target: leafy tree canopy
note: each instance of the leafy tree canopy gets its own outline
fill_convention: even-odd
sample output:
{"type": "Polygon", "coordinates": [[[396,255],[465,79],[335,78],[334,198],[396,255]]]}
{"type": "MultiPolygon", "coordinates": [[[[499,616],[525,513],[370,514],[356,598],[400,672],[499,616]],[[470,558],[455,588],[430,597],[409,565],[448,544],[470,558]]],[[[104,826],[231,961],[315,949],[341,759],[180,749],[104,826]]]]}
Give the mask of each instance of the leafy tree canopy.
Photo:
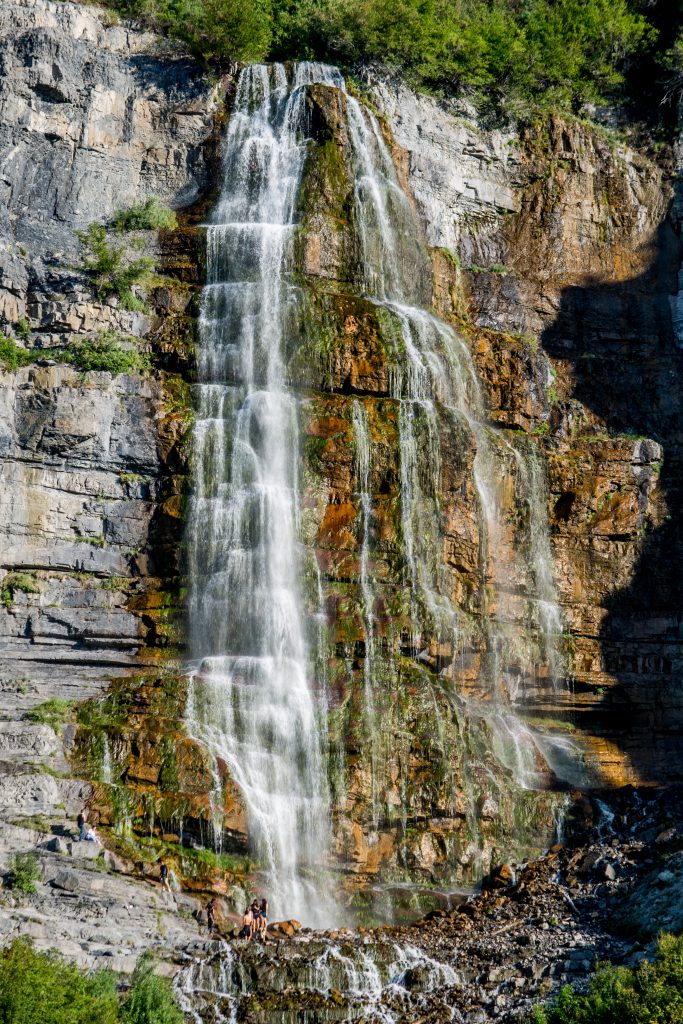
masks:
{"type": "MultiPolygon", "coordinates": [[[[503,106],[513,114],[533,106],[578,111],[585,103],[603,103],[619,93],[626,73],[643,53],[652,53],[658,44],[661,0],[107,0],[123,15],[134,17],[183,41],[193,53],[208,61],[241,63],[277,59],[318,59],[336,63],[347,70],[372,62],[398,71],[415,87],[447,94],[464,89],[479,99],[503,106]]],[[[681,63],[672,39],[663,40],[659,64],[669,69],[681,63]]]]}
{"type": "Polygon", "coordinates": [[[602,965],[591,980],[589,991],[585,994],[579,994],[566,985],[548,1007],[535,1007],[526,1024],[683,1024],[683,936],[663,935],[659,940],[656,958],[653,963],[645,961],[635,969],[602,965]]]}
{"type": "Polygon", "coordinates": [[[0,1024],[183,1024],[183,1015],[176,1002],[168,981],[153,974],[153,960],[148,956],[141,957],[131,980],[131,986],[125,994],[119,994],[117,976],[107,969],[88,973],[65,961],[56,951],[37,952],[27,938],[20,938],[0,952],[0,1024]]]}

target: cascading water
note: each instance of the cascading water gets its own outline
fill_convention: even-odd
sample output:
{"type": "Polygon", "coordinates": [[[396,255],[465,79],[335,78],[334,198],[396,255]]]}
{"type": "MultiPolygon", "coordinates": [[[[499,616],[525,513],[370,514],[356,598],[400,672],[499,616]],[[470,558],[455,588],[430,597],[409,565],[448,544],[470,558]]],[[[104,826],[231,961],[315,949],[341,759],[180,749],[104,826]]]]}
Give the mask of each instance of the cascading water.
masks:
{"type": "MultiPolygon", "coordinates": [[[[338,74],[319,65],[299,64],[290,88],[283,66],[251,66],[242,72],[225,142],[222,193],[207,233],[207,283],[201,298],[198,410],[195,432],[195,488],[189,517],[190,635],[195,666],[187,712],[188,729],[215,757],[218,795],[220,762],[224,761],[246,800],[253,851],[266,871],[265,883],[275,915],[297,916],[309,924],[322,924],[330,913],[329,887],[312,884],[306,874],[322,866],[328,846],[329,814],[326,774],[319,719],[326,710],[316,706],[299,595],[298,482],[299,445],[296,398],[286,386],[283,349],[287,318],[296,302],[296,292],[287,281],[296,205],[306,153],[305,84],[320,80],[338,85],[338,74]]],[[[217,825],[220,830],[220,808],[216,800],[217,825]]]]}
{"type": "MultiPolygon", "coordinates": [[[[439,962],[412,945],[381,941],[365,946],[341,939],[336,941],[314,939],[289,946],[286,957],[280,959],[269,950],[224,946],[210,959],[200,957],[187,964],[176,976],[174,986],[182,1008],[199,1023],[204,1019],[231,1022],[239,1020],[241,1006],[249,1007],[250,994],[255,993],[265,1001],[278,1006],[282,994],[299,993],[295,1006],[285,998],[273,1013],[282,1022],[363,1021],[373,1024],[393,1024],[395,1017],[390,1008],[394,1004],[401,1008],[401,1020],[416,1019],[427,994],[446,992],[460,981],[457,971],[449,964],[439,962]],[[332,996],[333,1000],[329,1008],[320,1002],[332,996]],[[200,1011],[211,1008],[206,1015],[200,1011]]],[[[452,1011],[446,998],[440,1006],[449,1017],[452,1011]]],[[[437,996],[429,1005],[433,1009],[437,996]]]]}
{"type": "Polygon", "coordinates": [[[360,585],[363,602],[365,638],[365,649],[363,662],[364,680],[364,705],[367,731],[371,746],[372,802],[373,826],[377,826],[379,816],[378,779],[378,736],[376,727],[373,688],[375,661],[374,622],[375,602],[369,562],[372,503],[370,478],[371,460],[371,442],[366,412],[361,402],[355,399],[352,406],[352,421],[355,451],[355,466],[359,490],[358,494],[362,520],[361,525],[362,535],[360,555],[360,585]]]}
{"type": "MultiPolygon", "coordinates": [[[[512,710],[509,693],[503,689],[506,651],[510,643],[504,595],[508,567],[500,560],[501,504],[499,489],[500,467],[494,451],[500,433],[486,426],[483,396],[470,351],[455,331],[424,308],[430,303],[428,258],[420,243],[420,230],[409,202],[398,181],[393,162],[374,116],[348,95],[348,125],[355,161],[355,197],[362,257],[362,286],[367,296],[397,322],[399,333],[393,376],[393,394],[399,403],[401,514],[404,554],[412,595],[412,621],[429,621],[439,643],[448,640],[455,651],[459,645],[461,624],[444,580],[439,504],[441,455],[439,413],[466,425],[476,444],[473,477],[480,513],[483,624],[487,634],[489,699],[486,703],[468,701],[470,713],[484,717],[491,727],[495,751],[523,788],[536,788],[545,781],[538,762],[551,768],[559,778],[576,784],[585,777],[579,749],[565,736],[547,735],[528,727],[512,710]],[[485,580],[489,577],[501,603],[494,614],[488,614],[485,580]]],[[[548,663],[553,684],[557,684],[560,669],[557,642],[562,630],[553,577],[543,479],[537,457],[512,447],[528,508],[526,558],[531,564],[533,601],[543,656],[548,663]]],[[[513,661],[535,665],[532,655],[516,649],[513,661]]]]}
{"type": "MultiPolygon", "coordinates": [[[[414,212],[400,185],[376,118],[348,94],[337,70],[301,63],[288,76],[282,66],[246,68],[240,78],[226,139],[222,193],[207,234],[207,284],[202,297],[194,495],[189,517],[190,627],[193,667],[187,710],[187,728],[214,756],[216,832],[221,833],[221,799],[226,770],[241,790],[249,817],[249,833],[275,916],[297,916],[307,924],[326,925],[337,916],[323,873],[331,824],[326,741],[327,686],[335,690],[326,597],[332,582],[300,542],[299,403],[288,376],[285,351],[302,323],[301,290],[293,282],[297,206],[309,146],[306,85],[321,83],[344,91],[355,200],[354,224],[362,256],[355,286],[380,322],[392,365],[388,398],[398,441],[399,568],[386,587],[375,571],[380,518],[372,496],[382,471],[375,396],[342,399],[354,446],[350,468],[357,527],[358,574],[352,581],[362,606],[364,735],[353,722],[363,771],[371,770],[370,808],[359,829],[368,843],[425,813],[419,785],[409,776],[414,743],[401,702],[407,689],[430,734],[424,748],[440,760],[426,771],[442,777],[437,813],[443,821],[464,819],[465,828],[448,853],[479,876],[487,866],[479,829],[483,803],[510,768],[519,787],[542,785],[539,759],[573,782],[575,752],[570,743],[531,729],[514,713],[524,696],[509,682],[502,535],[501,465],[512,460],[528,510],[517,557],[525,562],[528,598],[551,677],[559,676],[556,644],[561,627],[555,598],[541,469],[535,455],[487,424],[482,391],[469,348],[455,330],[431,313],[431,271],[414,212]],[[471,628],[454,600],[444,553],[444,482],[450,459],[476,448],[470,477],[478,508],[480,615],[490,652],[479,700],[459,693],[447,675],[471,628]],[[392,636],[386,591],[409,604],[409,638],[392,636]]],[[[282,1009],[281,1020],[364,1019],[392,1024],[392,1005],[402,1006],[401,1021],[421,1017],[424,997],[458,984],[455,968],[432,960],[418,949],[381,940],[367,945],[341,933],[338,940],[301,936],[284,950],[224,945],[214,957],[199,956],[175,978],[183,1006],[196,1020],[234,1021],[254,990],[314,992],[327,1009],[282,1009]]],[[[337,742],[339,785],[334,787],[336,805],[344,814],[366,784],[346,787],[343,742],[337,742]]],[[[350,677],[357,656],[343,652],[350,677]]],[[[531,658],[528,651],[514,650],[516,662],[531,658]]],[[[447,997],[442,1012],[455,1013],[447,997]]]]}
{"type": "MultiPolygon", "coordinates": [[[[187,709],[188,729],[214,756],[216,829],[220,833],[222,781],[226,768],[245,798],[252,846],[262,867],[275,914],[296,915],[312,925],[330,920],[329,886],[311,886],[311,874],[321,869],[329,844],[330,816],[325,743],[326,643],[325,584],[317,564],[317,611],[306,610],[300,582],[311,572],[300,544],[298,463],[300,448],[297,399],[287,380],[285,348],[301,321],[301,291],[291,281],[297,204],[308,150],[306,86],[318,82],[344,91],[355,200],[354,223],[362,252],[356,286],[373,308],[393,346],[390,393],[398,411],[400,514],[404,584],[410,596],[410,640],[399,640],[419,667],[421,659],[437,665],[437,675],[423,674],[421,683],[434,727],[429,741],[442,758],[448,817],[457,814],[456,772],[471,777],[465,751],[456,765],[453,742],[474,743],[481,761],[483,739],[466,739],[461,717],[487,722],[500,763],[513,770],[517,783],[530,788],[540,785],[539,757],[568,779],[572,746],[530,731],[513,712],[505,673],[508,636],[502,584],[507,568],[499,558],[501,525],[500,460],[502,433],[487,425],[481,388],[469,348],[455,330],[431,313],[431,270],[413,208],[400,185],[376,118],[347,93],[338,71],[319,65],[294,65],[290,84],[283,66],[247,68],[241,75],[225,143],[223,188],[207,237],[208,282],[202,296],[199,399],[195,443],[195,491],[189,518],[190,626],[194,668],[187,709]],[[444,430],[457,438],[462,451],[476,449],[471,475],[478,508],[482,621],[490,654],[480,701],[444,688],[440,664],[453,664],[470,628],[454,601],[444,554],[441,504],[444,430]],[[497,608],[489,610],[489,585],[500,590],[497,608]]],[[[407,771],[411,756],[409,736],[383,684],[400,680],[381,632],[382,600],[373,572],[371,403],[356,398],[351,404],[356,502],[359,526],[359,587],[364,635],[363,686],[374,829],[379,826],[389,753],[399,761],[400,818],[408,820],[407,771]],[[400,735],[398,751],[387,748],[400,735]]],[[[529,494],[528,549],[541,633],[556,635],[554,592],[539,466],[514,448],[518,474],[529,494]]],[[[474,778],[462,812],[474,837],[481,784],[474,778]]],[[[338,808],[347,799],[344,779],[335,790],[338,808]]]]}
{"type": "Polygon", "coordinates": [[[543,512],[547,506],[547,484],[537,449],[528,443],[523,447],[518,443],[512,446],[518,472],[518,490],[527,508],[527,561],[533,575],[535,595],[535,611],[542,655],[548,665],[551,684],[556,687],[564,669],[559,644],[562,632],[562,621],[553,574],[553,565],[547,517],[543,512]]]}

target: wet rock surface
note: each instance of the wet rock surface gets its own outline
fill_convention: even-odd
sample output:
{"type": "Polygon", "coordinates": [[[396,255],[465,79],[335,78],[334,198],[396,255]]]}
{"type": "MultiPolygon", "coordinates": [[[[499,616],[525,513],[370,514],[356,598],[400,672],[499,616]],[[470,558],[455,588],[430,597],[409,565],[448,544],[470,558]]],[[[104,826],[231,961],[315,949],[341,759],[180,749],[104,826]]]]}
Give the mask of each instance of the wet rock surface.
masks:
{"type": "Polygon", "coordinates": [[[682,362],[678,330],[681,204],[676,176],[681,166],[681,142],[675,147],[672,174],[626,146],[610,147],[606,138],[583,125],[552,117],[518,136],[475,128],[470,111],[411,94],[402,85],[371,82],[378,105],[391,126],[399,163],[414,195],[430,245],[438,248],[435,265],[436,302],[480,329],[473,346],[494,421],[530,431],[547,459],[552,551],[575,683],[570,693],[544,694],[543,701],[554,716],[569,714],[586,736],[601,782],[616,785],[681,778],[681,710],[678,680],[681,672],[680,586],[681,540],[681,438],[682,362]]]}
{"type": "Polygon", "coordinates": [[[291,939],[277,938],[262,946],[228,939],[226,943],[183,950],[176,984],[182,996],[203,1021],[212,1021],[233,1012],[244,1022],[281,1021],[390,1020],[400,1024],[419,1021],[511,1022],[566,983],[584,987],[597,960],[630,965],[653,953],[655,930],[680,925],[680,861],[683,838],[680,789],[657,792],[626,789],[600,800],[576,799],[569,822],[573,835],[535,861],[518,867],[514,881],[499,888],[497,880],[509,880],[508,872],[497,870],[490,889],[449,911],[434,912],[411,927],[390,927],[315,933],[305,928],[291,939]],[[669,913],[658,913],[660,893],[669,893],[669,913]],[[644,909],[648,901],[654,910],[648,917],[644,909]]]}

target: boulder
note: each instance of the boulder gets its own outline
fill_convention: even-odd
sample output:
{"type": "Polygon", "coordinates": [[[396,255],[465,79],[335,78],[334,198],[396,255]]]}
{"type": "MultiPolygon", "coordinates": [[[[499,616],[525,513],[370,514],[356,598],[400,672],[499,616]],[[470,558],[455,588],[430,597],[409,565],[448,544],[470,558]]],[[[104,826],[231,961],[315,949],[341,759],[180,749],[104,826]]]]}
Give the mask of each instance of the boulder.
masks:
{"type": "Polygon", "coordinates": [[[95,860],[103,854],[103,848],[98,842],[88,841],[79,841],[71,844],[71,857],[75,859],[84,860],[95,860]]]}
{"type": "Polygon", "coordinates": [[[484,880],[483,888],[486,890],[492,890],[505,888],[515,883],[515,873],[512,867],[506,862],[492,870],[488,878],[484,880]]]}
{"type": "Polygon", "coordinates": [[[76,893],[79,891],[79,880],[77,875],[73,870],[64,869],[59,871],[50,881],[51,885],[56,888],[67,892],[76,893]]]}
{"type": "Polygon", "coordinates": [[[44,844],[44,849],[63,855],[67,855],[70,851],[70,843],[60,836],[56,836],[44,844]]]}

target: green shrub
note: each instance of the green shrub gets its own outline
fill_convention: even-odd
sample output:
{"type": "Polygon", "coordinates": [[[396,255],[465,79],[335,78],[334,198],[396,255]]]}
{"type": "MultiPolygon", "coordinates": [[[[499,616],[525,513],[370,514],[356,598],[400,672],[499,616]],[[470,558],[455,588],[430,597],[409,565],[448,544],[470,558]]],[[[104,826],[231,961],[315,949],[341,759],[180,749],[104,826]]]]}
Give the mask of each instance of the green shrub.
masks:
{"type": "Polygon", "coordinates": [[[8,882],[9,887],[14,891],[26,894],[33,894],[37,891],[35,883],[42,879],[37,856],[32,853],[16,853],[12,858],[8,882]]]}
{"type": "Polygon", "coordinates": [[[0,362],[7,370],[14,371],[20,367],[29,363],[34,359],[33,353],[17,345],[14,340],[1,333],[0,334],[0,362]]]}
{"type": "Polygon", "coordinates": [[[154,961],[150,954],[143,954],[139,960],[132,977],[132,987],[121,1008],[121,1020],[129,1024],[183,1024],[183,1015],[177,1005],[168,980],[157,976],[153,973],[154,961]]]}
{"type": "Polygon", "coordinates": [[[662,935],[659,941],[655,963],[644,962],[635,968],[616,967],[602,964],[593,977],[587,994],[578,994],[569,986],[564,987],[548,1007],[536,1007],[527,1020],[529,1024],[683,1024],[683,936],[662,935]]]}
{"type": "Polygon", "coordinates": [[[113,220],[113,226],[118,232],[134,230],[174,230],[177,226],[177,217],[175,211],[159,202],[155,196],[147,199],[144,203],[136,204],[126,210],[118,211],[113,220]]]}
{"type": "MultiPolygon", "coordinates": [[[[183,41],[197,55],[207,60],[247,62],[268,59],[321,59],[335,62],[350,71],[360,63],[379,63],[394,69],[417,87],[448,93],[463,87],[485,101],[497,100],[514,113],[527,115],[529,106],[558,107],[577,111],[585,102],[603,102],[620,88],[629,59],[652,43],[656,33],[642,14],[639,0],[457,0],[234,0],[229,4],[222,0],[108,0],[119,13],[141,19],[183,41]]],[[[673,50],[668,64],[678,66],[673,50]]]]}
{"type": "Polygon", "coordinates": [[[130,991],[121,999],[117,991],[117,977],[112,971],[102,970],[87,973],[65,961],[56,951],[37,953],[27,938],[15,940],[0,952],[0,1024],[118,1024],[183,1024],[183,1016],[176,1003],[169,982],[153,975],[153,962],[149,955],[141,957],[132,978],[130,991]]]}
{"type": "Polygon", "coordinates": [[[94,337],[88,337],[73,343],[71,347],[61,353],[60,358],[69,363],[82,372],[97,371],[105,371],[113,374],[145,372],[151,368],[151,362],[148,356],[141,353],[134,347],[134,339],[123,336],[114,331],[103,331],[94,337]]]}
{"type": "Polygon", "coordinates": [[[136,284],[143,287],[151,282],[154,262],[150,257],[139,257],[135,259],[130,251],[131,247],[140,249],[141,243],[139,239],[133,239],[130,245],[122,244],[118,245],[111,243],[108,239],[106,228],[93,221],[86,231],[77,231],[76,233],[84,248],[82,267],[92,278],[99,298],[103,300],[112,295],[116,295],[124,308],[130,311],[145,311],[146,307],[143,301],[135,295],[132,289],[136,284]]]}
{"type": "Polygon", "coordinates": [[[45,702],[32,708],[25,713],[24,718],[30,721],[48,725],[52,728],[55,729],[67,720],[71,711],[72,704],[69,701],[57,698],[53,698],[45,702]]]}
{"type": "Polygon", "coordinates": [[[185,43],[192,52],[204,59],[220,58],[238,62],[261,62],[268,56],[273,30],[273,0],[231,0],[230,4],[222,0],[110,0],[110,5],[125,16],[141,19],[152,27],[161,29],[185,43]]]}
{"type": "Polygon", "coordinates": [[[36,581],[30,574],[24,573],[10,572],[4,578],[0,587],[0,601],[8,608],[13,607],[15,593],[18,591],[25,593],[39,593],[39,588],[36,581]]]}
{"type": "Polygon", "coordinates": [[[31,335],[31,330],[29,322],[26,318],[22,318],[16,323],[14,328],[17,336],[24,342],[28,341],[31,335]]]}
{"type": "Polygon", "coordinates": [[[112,1024],[118,1020],[118,1002],[115,977],[112,972],[98,971],[93,974],[86,974],[74,966],[66,964],[56,952],[35,952],[29,940],[24,938],[15,940],[0,952],[0,1022],[6,1024],[112,1024]]]}

